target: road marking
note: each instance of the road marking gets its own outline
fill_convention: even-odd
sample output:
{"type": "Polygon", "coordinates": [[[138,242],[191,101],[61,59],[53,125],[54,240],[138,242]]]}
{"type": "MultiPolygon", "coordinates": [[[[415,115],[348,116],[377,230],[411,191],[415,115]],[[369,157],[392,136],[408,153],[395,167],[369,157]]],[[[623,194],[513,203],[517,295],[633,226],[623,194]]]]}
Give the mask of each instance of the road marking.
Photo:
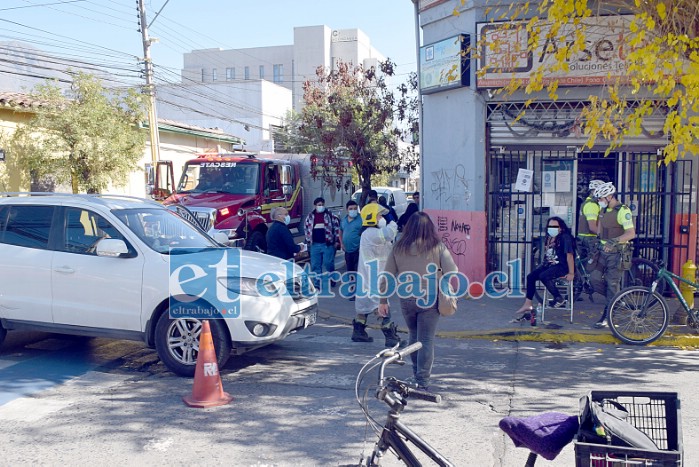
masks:
{"type": "Polygon", "coordinates": [[[87,360],[84,349],[80,352],[73,350],[76,345],[56,351],[43,353],[38,356],[17,362],[3,368],[0,374],[0,407],[18,398],[31,395],[67,381],[83,374],[97,365],[87,360]]]}
{"type": "Polygon", "coordinates": [[[72,404],[72,401],[63,401],[47,399],[38,399],[30,397],[22,397],[11,401],[0,407],[0,418],[4,421],[31,422],[37,421],[72,404]]]}

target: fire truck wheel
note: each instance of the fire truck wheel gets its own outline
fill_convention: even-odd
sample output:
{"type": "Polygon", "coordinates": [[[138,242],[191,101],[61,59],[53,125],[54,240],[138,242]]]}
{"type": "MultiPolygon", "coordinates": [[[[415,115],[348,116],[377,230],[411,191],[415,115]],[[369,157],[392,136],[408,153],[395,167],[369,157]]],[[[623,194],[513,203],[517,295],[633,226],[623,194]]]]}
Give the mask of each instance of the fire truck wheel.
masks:
{"type": "Polygon", "coordinates": [[[246,246],[246,250],[256,251],[264,253],[266,252],[266,242],[265,235],[259,231],[254,231],[250,237],[246,246]]]}

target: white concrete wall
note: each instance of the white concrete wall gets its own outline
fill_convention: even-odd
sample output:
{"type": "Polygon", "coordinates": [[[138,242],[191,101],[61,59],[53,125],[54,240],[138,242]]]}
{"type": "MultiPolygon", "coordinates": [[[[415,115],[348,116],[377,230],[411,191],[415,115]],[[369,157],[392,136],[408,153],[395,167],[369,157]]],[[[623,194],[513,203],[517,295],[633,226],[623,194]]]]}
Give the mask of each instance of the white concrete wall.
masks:
{"type": "Polygon", "coordinates": [[[187,123],[206,128],[220,128],[226,133],[240,137],[246,141],[245,149],[253,151],[272,151],[273,145],[269,129],[271,125],[280,125],[283,117],[292,106],[291,91],[286,88],[264,80],[237,81],[185,86],[181,85],[161,86],[157,87],[157,105],[158,117],[187,123]]]}
{"type": "Polygon", "coordinates": [[[244,70],[247,65],[250,71],[250,80],[260,80],[259,67],[264,66],[265,80],[273,81],[274,64],[281,64],[283,68],[282,81],[277,83],[291,90],[293,79],[293,45],[280,45],[278,46],[249,48],[243,49],[231,49],[225,50],[220,48],[196,50],[184,54],[184,67],[182,71],[183,84],[206,83],[216,83],[245,80],[244,70]],[[226,73],[226,68],[234,68],[236,77],[232,80],[227,80],[226,73]],[[216,80],[213,79],[213,69],[216,69],[216,80]],[[202,69],[204,70],[203,78],[202,82],[202,69]]]}
{"type": "MultiPolygon", "coordinates": [[[[473,66],[471,72],[471,86],[431,94],[423,96],[423,148],[422,189],[424,206],[429,209],[463,210],[468,211],[485,211],[486,168],[485,129],[486,105],[480,94],[476,92],[473,66]]],[[[423,36],[422,45],[436,42],[454,36],[459,33],[470,33],[475,41],[476,12],[472,9],[462,10],[459,16],[453,15],[454,8],[460,5],[460,1],[453,0],[421,12],[420,18],[423,36]]]]}
{"type": "Polygon", "coordinates": [[[328,69],[338,60],[375,67],[377,61],[386,59],[381,53],[371,46],[369,37],[359,29],[345,29],[333,30],[326,25],[294,27],[294,44],[290,45],[225,50],[218,48],[195,50],[184,54],[184,66],[181,72],[183,85],[199,83],[212,84],[226,83],[226,68],[235,68],[235,83],[244,80],[244,67],[250,67],[250,80],[259,80],[259,65],[265,66],[265,80],[273,81],[273,64],[283,64],[283,81],[277,84],[292,90],[294,109],[299,110],[303,107],[303,82],[316,78],[316,70],[320,65],[328,69]],[[216,81],[213,80],[213,68],[216,68],[216,81]]]}
{"type": "Polygon", "coordinates": [[[331,56],[330,43],[332,30],[326,26],[309,26],[307,27],[298,27],[294,28],[294,50],[293,54],[294,68],[293,104],[296,111],[300,111],[303,106],[303,83],[308,80],[316,80],[316,70],[320,65],[328,69],[331,65],[331,56]]]}

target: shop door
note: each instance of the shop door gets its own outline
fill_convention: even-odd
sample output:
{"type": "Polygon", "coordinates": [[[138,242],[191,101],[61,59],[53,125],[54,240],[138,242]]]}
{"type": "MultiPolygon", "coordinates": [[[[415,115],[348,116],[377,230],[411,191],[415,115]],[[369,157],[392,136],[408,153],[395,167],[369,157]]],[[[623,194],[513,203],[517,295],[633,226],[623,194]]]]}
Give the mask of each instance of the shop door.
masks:
{"type": "Polygon", "coordinates": [[[501,271],[520,275],[518,282],[513,282],[514,277],[509,277],[509,287],[524,283],[525,275],[540,261],[541,245],[546,229],[548,217],[557,216],[563,219],[574,233],[576,227],[577,191],[577,165],[575,150],[529,150],[525,151],[492,151],[489,158],[489,232],[488,265],[489,271],[501,271]],[[519,266],[513,267],[513,260],[519,260],[519,266]]]}

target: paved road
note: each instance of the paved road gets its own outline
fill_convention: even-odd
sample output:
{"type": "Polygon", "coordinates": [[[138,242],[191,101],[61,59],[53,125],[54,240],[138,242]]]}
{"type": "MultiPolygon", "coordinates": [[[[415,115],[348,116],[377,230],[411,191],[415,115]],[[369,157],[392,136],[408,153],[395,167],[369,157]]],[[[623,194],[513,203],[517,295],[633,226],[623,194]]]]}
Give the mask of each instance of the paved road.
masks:
{"type": "MultiPolygon", "coordinates": [[[[236,398],[227,406],[207,410],[186,408],[180,398],[191,390],[191,380],[175,377],[158,362],[154,352],[137,343],[97,339],[67,338],[41,333],[11,335],[0,353],[0,441],[5,465],[92,463],[96,464],[251,465],[343,465],[357,461],[362,450],[370,450],[373,439],[369,431],[367,444],[362,443],[367,428],[354,399],[354,378],[363,362],[381,349],[381,340],[370,344],[351,343],[347,325],[326,317],[316,325],[275,345],[232,359],[222,371],[224,388],[236,398]]],[[[445,396],[441,406],[418,401],[408,407],[404,420],[457,465],[518,466],[525,463],[526,452],[513,446],[497,429],[498,419],[511,414],[522,415],[551,410],[576,413],[578,398],[590,389],[677,391],[681,393],[686,465],[697,465],[699,450],[699,397],[695,392],[699,364],[695,352],[664,348],[638,348],[610,345],[527,343],[443,338],[438,341],[435,389],[445,396]]],[[[566,466],[574,465],[574,448],[568,446],[555,462],[541,465],[566,466]]],[[[374,402],[370,413],[380,419],[384,411],[374,402]]],[[[396,376],[408,376],[408,368],[394,366],[396,376]]],[[[389,458],[385,465],[401,465],[389,458]]]]}

